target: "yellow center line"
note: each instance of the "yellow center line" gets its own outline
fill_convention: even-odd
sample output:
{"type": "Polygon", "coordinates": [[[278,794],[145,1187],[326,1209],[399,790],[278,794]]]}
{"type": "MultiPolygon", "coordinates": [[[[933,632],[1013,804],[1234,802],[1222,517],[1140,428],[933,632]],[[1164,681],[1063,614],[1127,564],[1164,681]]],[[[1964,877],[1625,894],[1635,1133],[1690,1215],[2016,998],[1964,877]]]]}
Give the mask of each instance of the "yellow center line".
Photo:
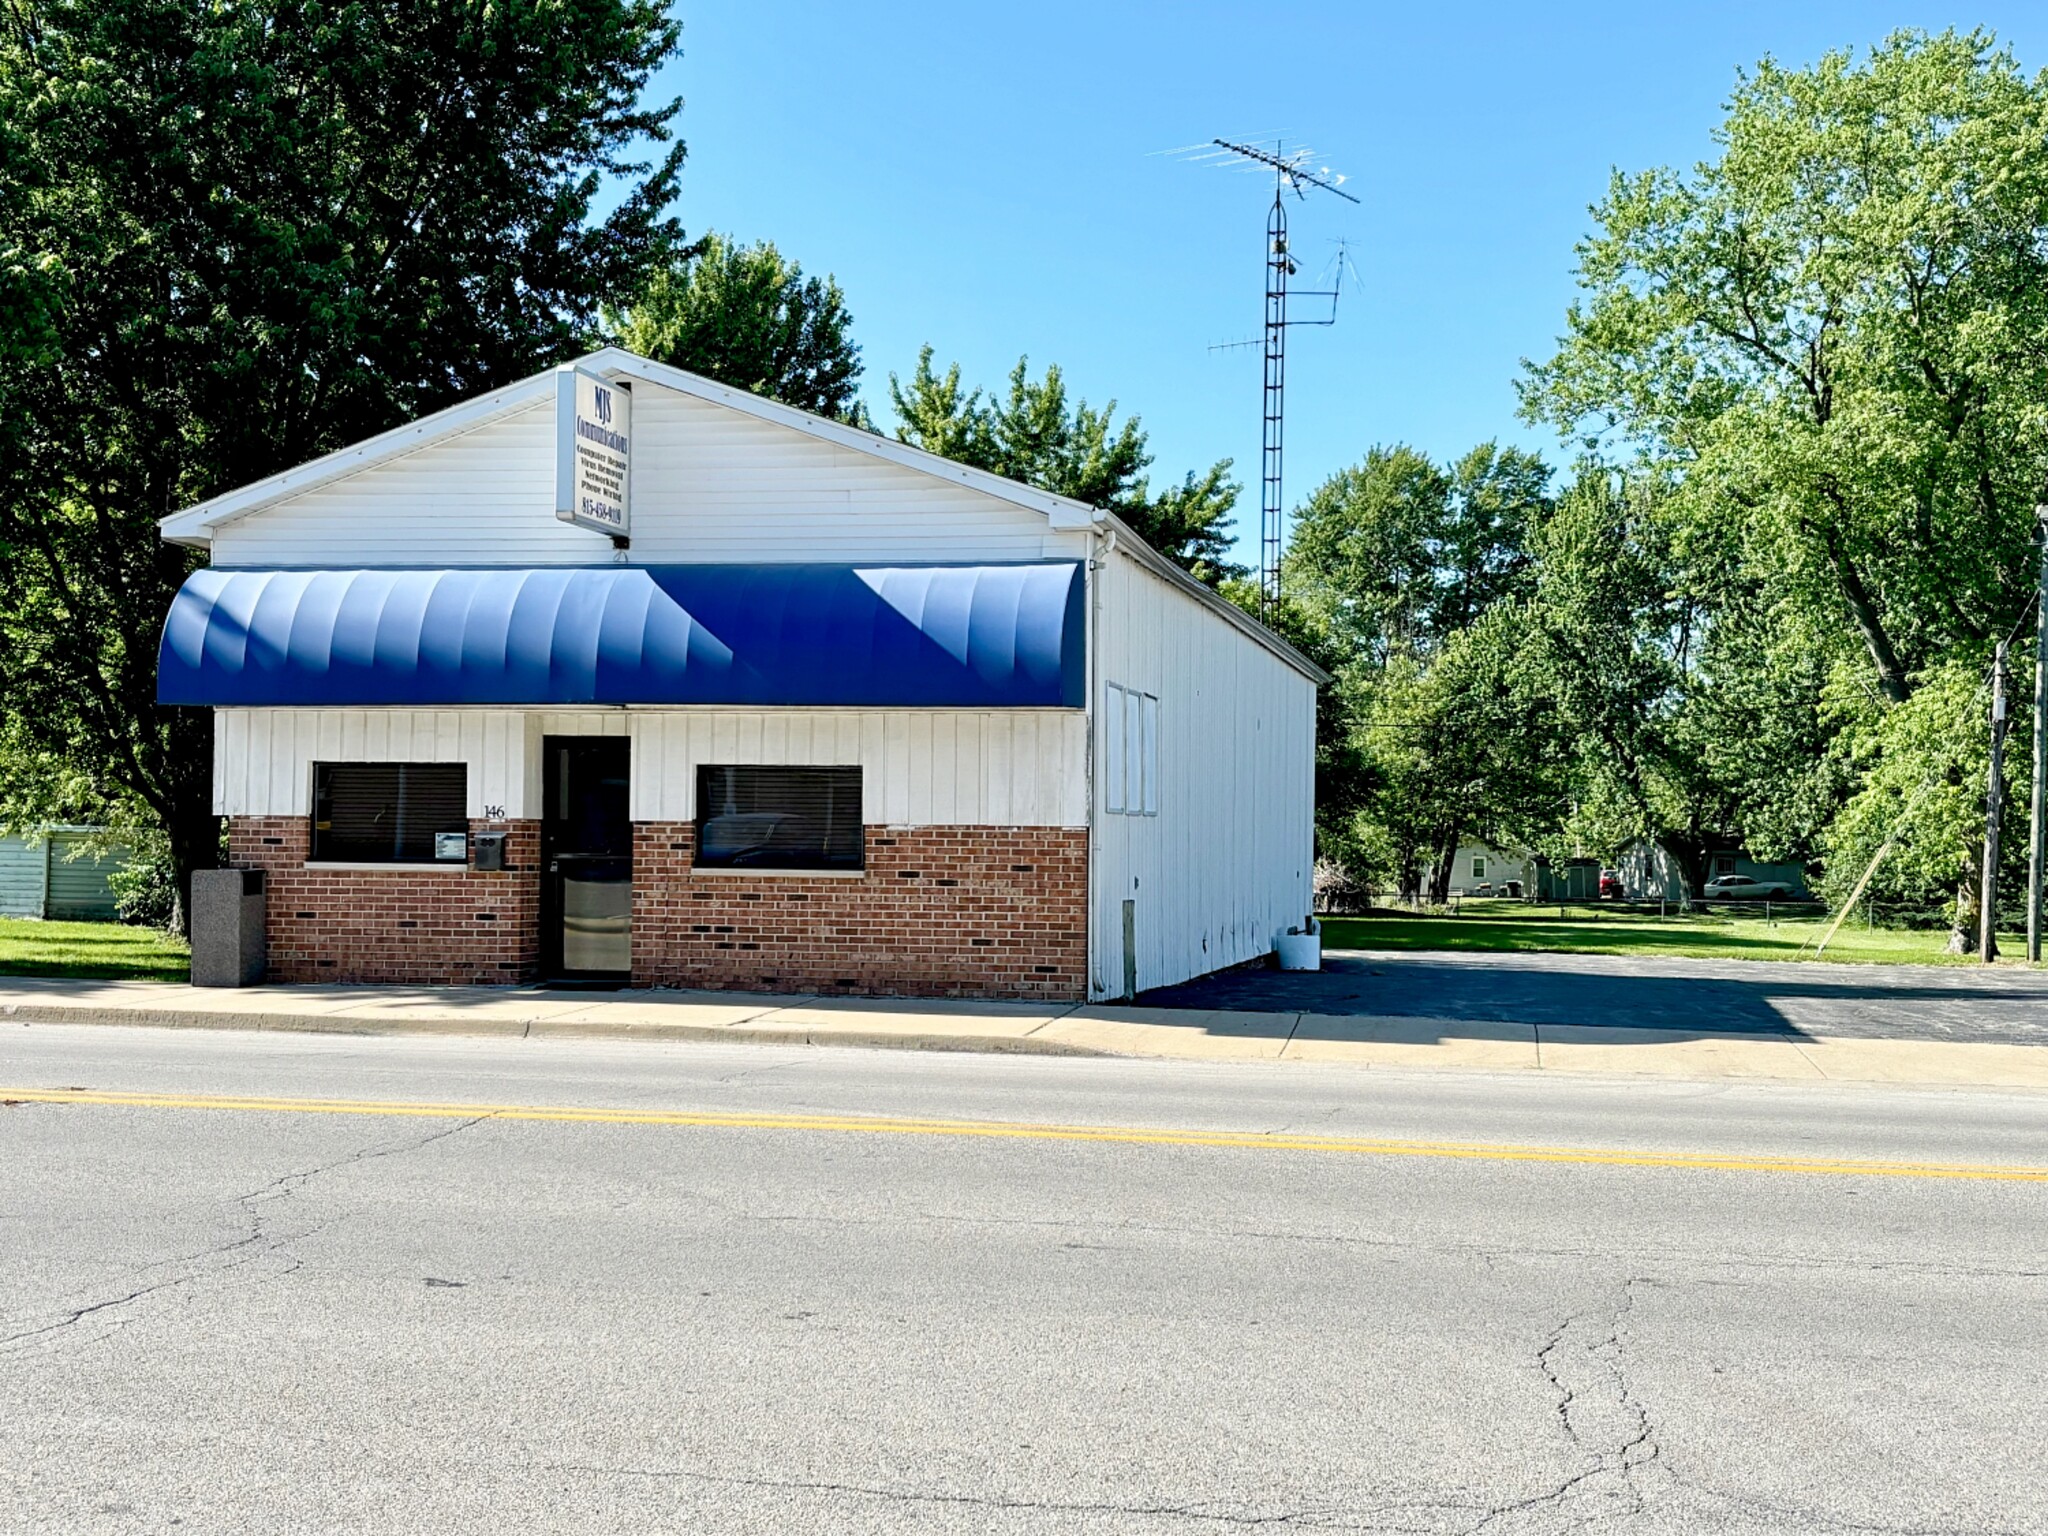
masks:
{"type": "Polygon", "coordinates": [[[629,1110],[603,1108],[134,1093],[40,1088],[0,1088],[0,1102],[152,1109],[464,1119],[670,1127],[952,1137],[1305,1152],[1310,1153],[1748,1172],[2039,1183],[2048,1183],[2048,1167],[1905,1162],[1363,1138],[941,1119],[937,1118],[629,1110]]]}

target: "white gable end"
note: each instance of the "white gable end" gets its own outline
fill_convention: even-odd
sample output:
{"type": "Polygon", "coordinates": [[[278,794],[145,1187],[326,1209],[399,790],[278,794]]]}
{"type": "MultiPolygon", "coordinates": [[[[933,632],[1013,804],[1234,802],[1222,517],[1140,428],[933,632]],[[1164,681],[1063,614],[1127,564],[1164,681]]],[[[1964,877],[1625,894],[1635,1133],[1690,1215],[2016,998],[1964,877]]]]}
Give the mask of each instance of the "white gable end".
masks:
{"type": "MultiPolygon", "coordinates": [[[[644,379],[635,383],[631,559],[636,563],[793,560],[1008,561],[1086,555],[1086,535],[1054,529],[1047,515],[950,479],[644,379]]],[[[549,398],[213,524],[210,550],[215,566],[518,565],[609,563],[614,555],[608,539],[554,518],[555,414],[549,398]]]]}

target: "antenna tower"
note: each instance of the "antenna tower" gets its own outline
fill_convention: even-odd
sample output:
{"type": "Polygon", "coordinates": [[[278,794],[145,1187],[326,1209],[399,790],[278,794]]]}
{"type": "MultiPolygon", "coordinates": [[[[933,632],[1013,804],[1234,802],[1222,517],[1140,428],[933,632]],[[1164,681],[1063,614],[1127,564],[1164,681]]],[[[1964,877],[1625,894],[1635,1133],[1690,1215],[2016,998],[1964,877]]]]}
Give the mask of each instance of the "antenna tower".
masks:
{"type": "Polygon", "coordinates": [[[1327,318],[1290,319],[1288,279],[1300,270],[1290,250],[1284,196],[1291,190],[1302,201],[1308,188],[1325,190],[1356,204],[1360,199],[1340,189],[1343,177],[1324,168],[1310,169],[1313,152],[1306,149],[1284,154],[1278,144],[1271,150],[1218,138],[1200,159],[1226,167],[1255,166],[1272,168],[1275,178],[1274,199],[1267,219],[1267,233],[1261,481],[1261,614],[1268,617],[1278,597],[1285,508],[1283,490],[1285,374],[1285,336],[1289,325],[1334,325],[1345,260],[1340,254],[1332,290],[1296,290],[1294,297],[1332,300],[1327,318]]]}

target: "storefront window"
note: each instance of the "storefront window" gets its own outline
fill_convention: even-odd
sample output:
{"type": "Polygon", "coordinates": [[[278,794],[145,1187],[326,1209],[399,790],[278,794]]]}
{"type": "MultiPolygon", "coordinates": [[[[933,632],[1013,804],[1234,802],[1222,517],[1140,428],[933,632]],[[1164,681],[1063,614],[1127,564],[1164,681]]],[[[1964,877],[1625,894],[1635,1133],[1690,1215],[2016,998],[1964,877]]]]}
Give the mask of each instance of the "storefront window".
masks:
{"type": "Polygon", "coordinates": [[[713,766],[699,766],[697,790],[698,828],[696,863],[699,867],[782,869],[862,869],[864,860],[861,768],[853,767],[713,766]]]}
{"type": "Polygon", "coordinates": [[[464,763],[336,763],[314,765],[314,815],[311,856],[315,862],[355,862],[460,863],[467,860],[467,769],[464,763]]]}

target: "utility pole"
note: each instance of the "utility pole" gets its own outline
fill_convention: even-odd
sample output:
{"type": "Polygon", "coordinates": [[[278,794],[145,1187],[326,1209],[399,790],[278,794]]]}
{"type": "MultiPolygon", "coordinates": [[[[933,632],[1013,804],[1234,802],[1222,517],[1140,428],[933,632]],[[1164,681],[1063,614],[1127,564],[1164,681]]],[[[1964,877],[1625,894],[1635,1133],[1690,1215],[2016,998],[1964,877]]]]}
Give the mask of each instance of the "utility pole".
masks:
{"type": "Polygon", "coordinates": [[[2034,674],[2027,937],[2028,962],[2039,963],[2042,957],[2043,883],[2048,864],[2048,820],[2044,820],[2044,794],[2048,788],[2048,704],[2048,503],[2034,508],[2043,532],[2036,602],[2036,662],[2034,674]]]}
{"type": "Polygon", "coordinates": [[[2007,727],[2006,675],[2007,642],[2001,639],[1996,647],[1993,671],[1992,728],[1985,811],[1985,834],[1980,896],[1980,960],[1989,964],[1996,958],[1996,881],[1998,872],[2003,801],[2003,745],[2007,727]]]}

